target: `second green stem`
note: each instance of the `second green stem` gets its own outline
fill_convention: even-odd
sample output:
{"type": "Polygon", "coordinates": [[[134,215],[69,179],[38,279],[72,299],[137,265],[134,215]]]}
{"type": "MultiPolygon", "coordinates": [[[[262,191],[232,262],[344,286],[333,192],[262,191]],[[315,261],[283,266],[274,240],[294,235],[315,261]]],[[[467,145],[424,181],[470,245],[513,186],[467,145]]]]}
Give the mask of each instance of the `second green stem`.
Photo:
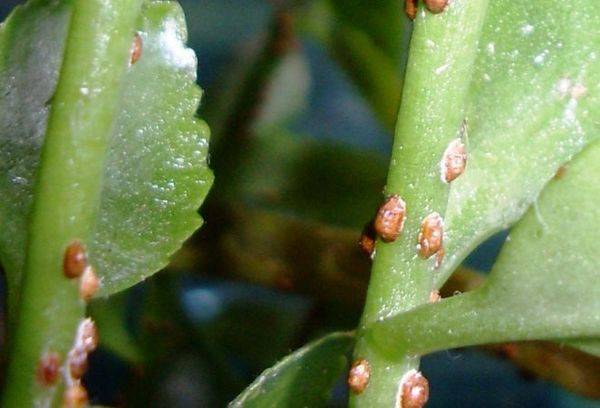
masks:
{"type": "Polygon", "coordinates": [[[46,386],[36,381],[36,367],[45,352],[58,353],[63,362],[75,336],[77,326],[85,311],[85,303],[79,298],[76,280],[66,278],[61,268],[66,246],[76,240],[86,241],[95,224],[104,167],[104,159],[109,141],[121,86],[121,79],[126,68],[135,26],[142,0],[77,0],[72,2],[72,13],[63,62],[56,91],[51,103],[51,108],[37,176],[33,208],[29,224],[26,262],[15,329],[10,339],[11,351],[3,407],[50,406],[57,398],[57,386],[46,386]]]}
{"type": "Polygon", "coordinates": [[[403,93],[385,194],[389,196],[397,193],[406,203],[406,220],[403,234],[393,243],[377,243],[365,308],[359,328],[354,357],[368,359],[371,370],[370,380],[365,392],[351,397],[351,407],[395,407],[399,383],[404,374],[412,369],[418,369],[419,356],[406,356],[402,359],[391,359],[363,334],[375,322],[409,310],[428,301],[433,285],[434,259],[423,260],[417,256],[417,239],[423,218],[434,212],[444,215],[450,186],[441,181],[439,166],[443,153],[450,142],[459,136],[474,63],[477,54],[478,40],[487,8],[487,0],[455,0],[441,15],[433,15],[420,9],[416,20],[411,42],[403,93]]]}

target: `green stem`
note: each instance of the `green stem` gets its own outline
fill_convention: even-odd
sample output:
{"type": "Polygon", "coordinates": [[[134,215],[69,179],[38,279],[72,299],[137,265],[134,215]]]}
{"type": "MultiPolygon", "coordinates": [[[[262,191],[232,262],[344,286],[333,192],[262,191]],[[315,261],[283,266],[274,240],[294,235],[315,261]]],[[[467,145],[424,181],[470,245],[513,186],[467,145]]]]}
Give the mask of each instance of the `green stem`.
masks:
{"type": "Polygon", "coordinates": [[[62,273],[62,261],[65,248],[75,239],[86,242],[95,224],[102,180],[104,159],[108,144],[121,85],[121,79],[126,69],[136,21],[143,0],[75,0],[59,82],[53,99],[38,171],[32,212],[29,227],[29,235],[24,276],[15,332],[11,340],[11,353],[3,406],[8,407],[47,406],[56,398],[57,387],[43,387],[36,382],[35,373],[40,356],[47,351],[58,352],[64,359],[73,341],[77,325],[85,310],[85,304],[79,299],[77,281],[67,279],[62,273]]]}
{"type": "Polygon", "coordinates": [[[393,243],[378,242],[364,311],[358,335],[355,357],[369,360],[371,371],[370,383],[363,393],[351,398],[351,405],[357,407],[390,407],[394,406],[399,381],[408,370],[418,368],[419,356],[405,354],[391,360],[377,346],[377,333],[367,337],[368,328],[375,322],[426,303],[433,285],[434,259],[421,260],[416,253],[417,238],[423,218],[434,211],[444,215],[450,186],[440,180],[439,163],[448,143],[457,137],[464,117],[464,108],[477,50],[477,44],[487,7],[487,0],[455,0],[441,15],[433,15],[420,10],[412,36],[402,99],[385,194],[399,194],[406,202],[407,216],[403,234],[393,243]]]}

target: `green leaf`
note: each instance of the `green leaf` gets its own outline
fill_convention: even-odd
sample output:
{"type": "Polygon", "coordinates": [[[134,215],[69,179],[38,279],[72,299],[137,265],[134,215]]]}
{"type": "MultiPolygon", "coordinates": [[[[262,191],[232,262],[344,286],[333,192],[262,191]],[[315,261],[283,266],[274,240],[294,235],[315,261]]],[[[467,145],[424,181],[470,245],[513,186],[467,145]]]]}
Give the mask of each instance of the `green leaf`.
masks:
{"type": "Polygon", "coordinates": [[[99,272],[103,295],[133,284],[165,265],[168,257],[200,223],[196,210],[206,193],[211,176],[206,168],[207,128],[194,118],[201,91],[194,85],[196,61],[192,51],[184,47],[185,32],[181,10],[173,3],[136,0],[74,0],[52,1],[33,0],[15,11],[0,29],[0,190],[5,198],[0,206],[0,257],[6,268],[9,292],[10,359],[4,396],[5,406],[48,405],[60,388],[39,386],[32,374],[44,349],[67,355],[86,305],[77,291],[78,280],[66,279],[61,268],[66,246],[79,239],[87,246],[90,262],[99,272]],[[136,30],[144,43],[141,59],[130,63],[136,30]]]}
{"type": "Polygon", "coordinates": [[[577,156],[569,166],[563,178],[551,181],[536,203],[513,229],[488,280],[482,288],[463,295],[454,296],[437,304],[424,306],[396,316],[374,325],[372,338],[389,353],[425,353],[448,348],[495,342],[540,339],[600,339],[600,296],[599,273],[600,255],[594,239],[600,226],[600,208],[597,204],[600,196],[600,143],[594,143],[577,156]]]}
{"type": "Polygon", "coordinates": [[[118,118],[114,139],[108,157],[99,223],[90,246],[90,251],[104,280],[101,295],[106,295],[133,285],[166,265],[170,256],[192,232],[200,226],[202,221],[197,212],[212,183],[213,176],[207,166],[209,129],[204,122],[194,118],[201,96],[201,90],[195,85],[197,60],[192,50],[185,47],[186,35],[184,15],[177,3],[157,1],[147,4],[139,24],[139,29],[144,40],[144,53],[125,78],[127,85],[123,92],[122,111],[118,118]]]}
{"type": "MultiPolygon", "coordinates": [[[[465,112],[468,131],[468,161],[465,173],[452,183],[445,216],[446,234],[445,243],[447,258],[435,278],[436,286],[440,287],[452,271],[477,245],[496,232],[509,226],[519,219],[560,166],[600,135],[597,118],[600,113],[600,62],[595,44],[600,43],[600,3],[581,0],[566,3],[558,0],[540,0],[530,2],[490,1],[488,7],[465,112]]],[[[443,81],[445,67],[451,67],[454,62],[449,60],[431,73],[433,80],[443,81]]],[[[436,49],[437,39],[431,37],[431,48],[436,49]]]]}
{"type": "Polygon", "coordinates": [[[96,324],[99,333],[105,333],[110,335],[102,336],[101,346],[108,349],[125,360],[134,363],[138,363],[142,361],[142,353],[139,346],[128,329],[127,324],[127,319],[129,303],[128,300],[129,296],[129,292],[124,292],[106,299],[98,299],[91,303],[88,308],[88,312],[96,324]]]}
{"type": "MultiPolygon", "coordinates": [[[[197,211],[212,181],[212,176],[206,165],[208,130],[205,123],[194,118],[202,91],[194,84],[196,76],[196,59],[192,50],[185,47],[186,34],[183,13],[177,4],[172,2],[148,1],[137,24],[143,42],[142,57],[126,71],[105,166],[97,220],[91,240],[87,245],[90,257],[102,280],[100,295],[108,295],[136,283],[165,266],[169,257],[201,223],[197,211]]],[[[27,227],[33,201],[33,187],[48,116],[48,108],[57,85],[72,7],[72,1],[56,2],[33,1],[15,11],[3,26],[0,36],[0,190],[4,197],[11,197],[0,202],[0,256],[7,273],[10,298],[13,304],[20,284],[26,251],[27,227]]],[[[93,94],[97,90],[81,87],[82,95],[93,94]]]]}
{"type": "Polygon", "coordinates": [[[334,384],[348,364],[347,356],[353,346],[353,335],[349,333],[333,333],[301,348],[265,372],[229,405],[230,408],[241,407],[247,408],[252,407],[319,407],[324,406],[329,399],[331,390],[334,384]]]}
{"type": "MultiPolygon", "coordinates": [[[[595,45],[600,39],[600,3],[581,0],[566,3],[556,0],[525,2],[474,0],[454,0],[441,14],[428,13],[421,1],[413,32],[386,193],[400,195],[406,203],[407,219],[402,236],[392,244],[378,243],[361,328],[427,302],[431,288],[440,287],[461,262],[477,245],[497,231],[506,228],[519,219],[560,167],[597,137],[599,69],[595,45]],[[441,213],[445,221],[444,242],[446,257],[438,270],[434,259],[420,260],[415,249],[422,219],[433,212],[441,213]],[[467,147],[468,160],[465,173],[449,185],[441,181],[440,162],[448,145],[461,135],[467,147]],[[467,132],[460,132],[465,120],[467,132]]],[[[352,398],[351,405],[361,407],[383,404],[396,393],[398,380],[419,362],[409,354],[386,361],[359,331],[355,354],[369,359],[373,374],[369,390],[352,398]]],[[[446,318],[456,321],[467,317],[450,313],[446,318]]],[[[376,341],[390,342],[395,338],[384,336],[376,341]]],[[[445,325],[453,334],[455,328],[445,325]]]]}
{"type": "Polygon", "coordinates": [[[578,349],[587,353],[595,356],[600,357],[600,340],[590,340],[586,339],[584,340],[580,340],[568,341],[567,345],[578,349]]]}
{"type": "MultiPolygon", "coordinates": [[[[25,259],[19,280],[21,301],[16,315],[16,289],[13,285],[9,305],[10,358],[3,398],[4,406],[50,405],[60,387],[44,387],[35,380],[34,372],[43,353],[50,350],[65,356],[73,342],[73,338],[85,310],[85,304],[78,292],[78,280],[67,278],[62,267],[65,249],[77,239],[87,243],[96,224],[106,155],[125,73],[129,65],[132,37],[143,0],[73,0],[68,3],[33,1],[15,13],[15,17],[6,24],[0,43],[0,59],[8,88],[3,94],[3,107],[15,121],[9,122],[8,131],[3,134],[2,153],[24,167],[35,165],[34,161],[20,162],[20,155],[10,157],[11,145],[35,147],[35,135],[44,134],[39,163],[35,169],[31,203],[21,202],[24,206],[30,205],[27,222],[28,235],[21,250],[25,259]],[[26,64],[45,64],[43,57],[27,61],[38,45],[35,37],[37,26],[29,26],[25,32],[18,30],[29,24],[28,12],[36,16],[41,7],[51,12],[68,5],[71,9],[59,76],[50,102],[44,98],[48,113],[42,112],[33,118],[21,115],[18,101],[27,104],[37,96],[34,79],[44,82],[45,78],[26,78],[32,68],[26,64]],[[37,133],[21,135],[17,132],[28,119],[34,122],[37,133]],[[24,77],[14,83],[16,76],[22,73],[24,77]]],[[[82,281],[82,286],[90,286],[82,281]]]]}
{"type": "Polygon", "coordinates": [[[28,219],[32,207],[34,177],[45,132],[49,109],[47,105],[55,91],[58,77],[71,10],[70,3],[63,2],[53,7],[43,7],[41,0],[18,8],[13,13],[0,27],[0,190],[4,198],[0,201],[0,258],[6,273],[9,304],[9,311],[14,308],[24,266],[26,251],[25,247],[28,219]],[[38,37],[35,42],[32,37],[34,32],[38,37]]]}

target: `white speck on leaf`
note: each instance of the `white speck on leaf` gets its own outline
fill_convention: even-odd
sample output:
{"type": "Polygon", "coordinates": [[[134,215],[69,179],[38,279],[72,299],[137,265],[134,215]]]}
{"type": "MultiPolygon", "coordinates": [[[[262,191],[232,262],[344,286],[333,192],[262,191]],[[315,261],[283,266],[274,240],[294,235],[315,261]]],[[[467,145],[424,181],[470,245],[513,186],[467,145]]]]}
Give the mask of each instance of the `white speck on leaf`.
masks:
{"type": "Polygon", "coordinates": [[[521,33],[524,35],[530,35],[534,30],[534,26],[530,24],[526,24],[521,27],[521,33]]]}
{"type": "Polygon", "coordinates": [[[443,73],[449,68],[450,64],[449,62],[435,69],[435,71],[434,71],[436,75],[439,75],[443,73]]]}

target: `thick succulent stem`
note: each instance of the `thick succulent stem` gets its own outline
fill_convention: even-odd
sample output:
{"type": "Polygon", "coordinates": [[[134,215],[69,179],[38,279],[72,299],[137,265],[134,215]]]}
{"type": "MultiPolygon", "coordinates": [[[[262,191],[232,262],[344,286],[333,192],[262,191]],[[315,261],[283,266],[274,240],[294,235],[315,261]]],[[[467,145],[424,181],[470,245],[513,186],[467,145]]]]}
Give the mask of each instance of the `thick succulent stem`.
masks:
{"type": "Polygon", "coordinates": [[[406,355],[392,359],[376,345],[372,338],[365,335],[368,328],[375,322],[411,309],[428,301],[435,273],[435,256],[425,260],[418,256],[417,241],[423,219],[434,212],[444,215],[450,186],[441,180],[440,163],[443,154],[450,142],[459,136],[464,119],[464,108],[478,45],[477,40],[481,30],[487,6],[487,0],[454,0],[442,14],[434,15],[421,9],[415,21],[391,161],[385,195],[399,195],[406,203],[406,223],[401,236],[392,243],[377,242],[371,279],[354,355],[368,360],[371,368],[370,382],[364,392],[351,398],[351,405],[355,407],[391,407],[395,405],[400,380],[409,370],[418,369],[419,355],[406,355]]]}
{"type": "Polygon", "coordinates": [[[77,279],[68,279],[63,272],[63,257],[67,246],[77,239],[85,244],[95,223],[103,172],[104,159],[108,144],[123,74],[127,68],[136,20],[143,0],[74,0],[72,4],[72,13],[64,57],[58,85],[51,103],[51,109],[36,182],[33,208],[29,225],[29,239],[20,302],[10,343],[11,349],[9,367],[3,403],[7,407],[48,406],[54,400],[60,387],[41,384],[36,378],[36,368],[42,355],[49,352],[58,354],[63,362],[75,336],[77,326],[85,311],[85,303],[80,299],[77,279]]]}

